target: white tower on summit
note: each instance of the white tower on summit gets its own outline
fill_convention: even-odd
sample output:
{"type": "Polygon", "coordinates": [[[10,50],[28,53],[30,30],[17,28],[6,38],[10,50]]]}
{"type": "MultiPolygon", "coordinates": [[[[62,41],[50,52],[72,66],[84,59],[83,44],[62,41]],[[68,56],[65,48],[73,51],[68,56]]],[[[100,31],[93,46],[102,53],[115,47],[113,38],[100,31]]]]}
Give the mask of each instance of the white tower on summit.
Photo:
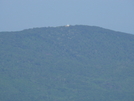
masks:
{"type": "Polygon", "coordinates": [[[64,27],[69,27],[71,25],[68,24],[64,27]]]}

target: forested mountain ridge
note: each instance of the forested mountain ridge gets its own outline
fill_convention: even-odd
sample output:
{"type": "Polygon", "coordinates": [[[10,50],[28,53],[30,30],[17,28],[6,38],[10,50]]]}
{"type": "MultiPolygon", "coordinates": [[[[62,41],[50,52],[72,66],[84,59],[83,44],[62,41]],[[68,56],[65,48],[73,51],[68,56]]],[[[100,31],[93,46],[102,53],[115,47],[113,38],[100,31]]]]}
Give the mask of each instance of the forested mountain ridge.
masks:
{"type": "Polygon", "coordinates": [[[103,101],[107,100],[112,101],[133,101],[134,97],[134,35],[114,31],[98,27],[92,26],[78,25],[73,26],[69,26],[49,27],[28,29],[26,30],[14,32],[0,32],[0,96],[0,101],[7,101],[11,100],[16,101],[65,101],[90,101],[98,101],[102,100],[103,101]]]}

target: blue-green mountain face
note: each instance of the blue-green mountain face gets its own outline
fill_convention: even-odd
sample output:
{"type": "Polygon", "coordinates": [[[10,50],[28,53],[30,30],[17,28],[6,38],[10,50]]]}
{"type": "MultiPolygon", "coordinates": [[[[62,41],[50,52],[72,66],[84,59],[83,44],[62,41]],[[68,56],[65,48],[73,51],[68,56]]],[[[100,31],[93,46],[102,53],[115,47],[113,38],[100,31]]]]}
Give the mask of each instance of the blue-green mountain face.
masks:
{"type": "Polygon", "coordinates": [[[39,28],[29,29],[21,31],[15,32],[0,32],[0,101],[134,101],[134,35],[118,32],[93,26],[76,25],[74,26],[65,26],[55,27],[39,28]]]}

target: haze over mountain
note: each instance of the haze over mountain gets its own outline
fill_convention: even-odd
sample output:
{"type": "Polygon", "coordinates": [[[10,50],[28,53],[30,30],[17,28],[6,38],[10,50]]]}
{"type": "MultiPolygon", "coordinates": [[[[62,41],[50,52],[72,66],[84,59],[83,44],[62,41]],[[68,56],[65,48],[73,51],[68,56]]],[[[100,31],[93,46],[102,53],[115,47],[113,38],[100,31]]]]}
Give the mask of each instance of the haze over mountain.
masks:
{"type": "Polygon", "coordinates": [[[133,101],[134,99],[134,35],[129,34],[115,31],[94,26],[78,25],[73,26],[46,27],[39,28],[27,29],[22,31],[10,32],[0,32],[0,101],[133,101]]]}

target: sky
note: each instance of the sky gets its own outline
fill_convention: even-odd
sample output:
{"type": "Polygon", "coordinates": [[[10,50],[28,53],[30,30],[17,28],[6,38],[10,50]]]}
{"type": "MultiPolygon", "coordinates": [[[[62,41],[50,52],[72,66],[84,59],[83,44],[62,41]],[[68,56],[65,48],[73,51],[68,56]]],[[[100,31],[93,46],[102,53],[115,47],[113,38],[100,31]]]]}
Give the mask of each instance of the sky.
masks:
{"type": "Polygon", "coordinates": [[[52,26],[54,27],[59,26],[63,26],[68,24],[73,25],[82,25],[97,26],[117,31],[119,31],[134,34],[134,0],[0,0],[0,32],[3,31],[19,31],[25,29],[40,27],[45,27],[52,26]]]}

